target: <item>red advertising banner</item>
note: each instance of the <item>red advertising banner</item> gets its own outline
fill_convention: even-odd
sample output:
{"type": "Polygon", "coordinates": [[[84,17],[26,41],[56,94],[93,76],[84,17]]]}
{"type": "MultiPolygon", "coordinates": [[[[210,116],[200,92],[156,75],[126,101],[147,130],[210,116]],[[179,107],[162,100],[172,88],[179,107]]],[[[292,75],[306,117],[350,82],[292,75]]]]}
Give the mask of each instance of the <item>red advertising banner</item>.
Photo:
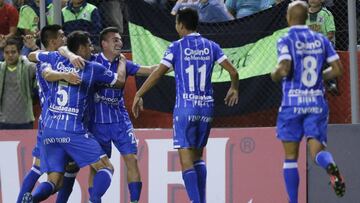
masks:
{"type": "MultiPolygon", "coordinates": [[[[275,128],[234,128],[230,129],[213,129],[204,156],[208,168],[207,185],[207,203],[283,203],[288,202],[282,175],[283,151],[280,141],[275,138],[275,128]]],[[[189,202],[183,184],[178,154],[172,147],[172,129],[141,129],[136,131],[136,135],[139,141],[139,149],[138,153],[139,163],[143,184],[143,188],[140,202],[149,203],[180,203],[189,202]]],[[[21,182],[32,163],[31,153],[36,139],[36,130],[24,130],[22,131],[0,131],[0,202],[7,203],[15,203],[21,182]]],[[[114,147],[111,160],[115,169],[111,186],[103,198],[103,203],[124,203],[129,202],[129,198],[126,180],[126,169],[118,151],[114,147]]],[[[69,202],[73,203],[88,202],[87,186],[88,168],[82,168],[78,175],[69,202]]],[[[306,203],[306,156],[305,143],[301,147],[299,164],[300,176],[300,203],[306,203]]],[[[42,175],[39,182],[46,180],[46,175],[42,175]]],[[[53,197],[47,201],[47,203],[55,202],[53,197]]]]}

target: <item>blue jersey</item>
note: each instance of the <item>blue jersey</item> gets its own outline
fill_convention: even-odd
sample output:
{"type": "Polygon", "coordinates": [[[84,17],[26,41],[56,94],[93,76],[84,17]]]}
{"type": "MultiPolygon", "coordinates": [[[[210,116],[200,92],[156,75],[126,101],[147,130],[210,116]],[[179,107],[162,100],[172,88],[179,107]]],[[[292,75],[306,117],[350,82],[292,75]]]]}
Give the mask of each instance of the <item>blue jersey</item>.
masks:
{"type": "MultiPolygon", "coordinates": [[[[124,104],[123,89],[117,89],[111,88],[104,86],[98,86],[94,98],[94,107],[93,117],[94,115],[93,122],[96,123],[118,123],[126,121],[130,121],[129,116],[124,104]]],[[[95,55],[94,60],[110,70],[116,73],[119,63],[119,59],[117,58],[111,63],[102,53],[95,55]]],[[[126,76],[131,75],[135,75],[138,70],[139,70],[140,66],[128,60],[126,62],[126,76]]]]}
{"type": "MultiPolygon", "coordinates": [[[[39,120],[42,120],[44,118],[47,111],[47,101],[48,95],[47,97],[48,89],[48,84],[46,80],[42,77],[42,73],[45,68],[52,66],[48,63],[44,63],[38,62],[40,63],[37,63],[36,75],[38,87],[38,91],[40,102],[41,110],[41,114],[39,118],[39,120]]],[[[41,121],[40,122],[41,124],[41,121]]]]}
{"type": "Polygon", "coordinates": [[[210,107],[214,106],[213,91],[211,80],[215,60],[220,63],[226,59],[226,57],[219,46],[219,45],[214,42],[202,37],[197,33],[192,33],[175,42],[170,45],[165,53],[161,63],[170,68],[173,68],[175,72],[176,90],[176,99],[175,108],[187,108],[210,107]]]}
{"type": "Polygon", "coordinates": [[[293,26],[286,35],[279,39],[277,46],[278,54],[278,62],[285,60],[291,60],[292,64],[292,69],[289,75],[283,79],[282,84],[283,97],[281,107],[291,106],[317,106],[328,105],[324,96],[325,92],[323,84],[322,72],[324,63],[326,62],[330,63],[339,59],[339,57],[333,48],[330,41],[323,35],[312,31],[306,26],[293,26]]]}
{"type": "Polygon", "coordinates": [[[80,85],[70,85],[69,83],[62,81],[58,81],[49,83],[48,104],[48,112],[44,121],[45,128],[81,133],[87,132],[84,126],[85,119],[85,115],[87,112],[89,100],[93,97],[95,84],[108,84],[113,85],[117,79],[117,74],[107,69],[100,64],[93,62],[86,62],[84,69],[80,70],[75,68],[70,64],[69,60],[64,57],[60,56],[58,52],[44,52],[38,54],[37,57],[39,61],[50,63],[52,68],[60,72],[77,72],[81,79],[80,85]]]}

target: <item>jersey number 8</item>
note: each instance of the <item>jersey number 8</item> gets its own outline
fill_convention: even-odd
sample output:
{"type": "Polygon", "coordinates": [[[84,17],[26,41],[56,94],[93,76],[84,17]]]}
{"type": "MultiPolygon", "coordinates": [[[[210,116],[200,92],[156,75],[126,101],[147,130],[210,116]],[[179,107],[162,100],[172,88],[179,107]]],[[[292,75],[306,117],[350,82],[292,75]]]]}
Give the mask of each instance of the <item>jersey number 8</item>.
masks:
{"type": "Polygon", "coordinates": [[[303,59],[303,63],[304,69],[302,73],[301,80],[303,84],[307,87],[311,87],[315,85],[317,81],[318,77],[316,69],[317,67],[317,62],[315,57],[311,56],[307,56],[303,59]]]}

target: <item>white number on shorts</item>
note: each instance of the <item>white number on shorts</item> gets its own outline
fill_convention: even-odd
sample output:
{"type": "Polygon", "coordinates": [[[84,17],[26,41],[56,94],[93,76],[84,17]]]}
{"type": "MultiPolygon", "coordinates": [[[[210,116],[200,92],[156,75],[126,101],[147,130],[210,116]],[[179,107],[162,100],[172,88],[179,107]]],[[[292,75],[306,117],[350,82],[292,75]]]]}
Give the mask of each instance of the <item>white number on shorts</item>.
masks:
{"type": "MultiPolygon", "coordinates": [[[[190,65],[189,67],[185,69],[185,71],[188,75],[189,83],[189,90],[191,91],[195,91],[195,81],[194,83],[195,78],[194,69],[194,65],[190,65]]],[[[200,74],[200,90],[203,91],[205,90],[206,72],[206,64],[203,64],[198,70],[198,71],[200,74]]]]}
{"type": "Polygon", "coordinates": [[[317,64],[316,58],[312,56],[306,56],[303,60],[304,71],[303,69],[301,80],[304,85],[308,87],[311,87],[315,85],[317,81],[318,77],[316,70],[317,64]]]}

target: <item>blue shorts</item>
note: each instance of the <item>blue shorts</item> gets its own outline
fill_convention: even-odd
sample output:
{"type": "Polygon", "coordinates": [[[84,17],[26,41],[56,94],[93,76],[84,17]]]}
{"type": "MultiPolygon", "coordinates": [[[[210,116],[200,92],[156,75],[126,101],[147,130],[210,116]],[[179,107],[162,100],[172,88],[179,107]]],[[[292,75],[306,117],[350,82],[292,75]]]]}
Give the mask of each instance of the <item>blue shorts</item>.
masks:
{"type": "Polygon", "coordinates": [[[184,109],[175,109],[173,117],[173,145],[175,149],[184,148],[202,148],[206,146],[208,139],[211,127],[211,123],[213,119],[213,108],[186,108],[184,109]]]}
{"type": "Polygon", "coordinates": [[[317,140],[325,146],[327,142],[327,135],[328,113],[328,109],[327,105],[317,107],[284,107],[280,108],[278,115],[277,122],[277,136],[280,140],[290,142],[300,142],[303,136],[307,138],[313,138],[317,140]]]}
{"type": "Polygon", "coordinates": [[[77,165],[81,168],[88,165],[98,162],[102,157],[106,156],[99,144],[94,138],[85,133],[76,133],[56,130],[54,129],[45,128],[43,132],[42,138],[41,159],[41,168],[42,172],[65,172],[65,166],[71,159],[75,161],[77,165]]]}
{"type": "Polygon", "coordinates": [[[37,140],[33,150],[32,151],[32,156],[36,158],[40,159],[40,154],[41,140],[41,136],[43,132],[43,126],[41,121],[39,118],[38,125],[37,140]]]}
{"type": "Polygon", "coordinates": [[[123,122],[121,123],[104,123],[106,124],[98,123],[94,123],[92,128],[92,132],[94,137],[99,143],[109,158],[111,157],[112,145],[111,143],[113,142],[115,146],[119,151],[122,155],[137,154],[137,140],[135,136],[133,127],[130,122],[123,122]]]}

